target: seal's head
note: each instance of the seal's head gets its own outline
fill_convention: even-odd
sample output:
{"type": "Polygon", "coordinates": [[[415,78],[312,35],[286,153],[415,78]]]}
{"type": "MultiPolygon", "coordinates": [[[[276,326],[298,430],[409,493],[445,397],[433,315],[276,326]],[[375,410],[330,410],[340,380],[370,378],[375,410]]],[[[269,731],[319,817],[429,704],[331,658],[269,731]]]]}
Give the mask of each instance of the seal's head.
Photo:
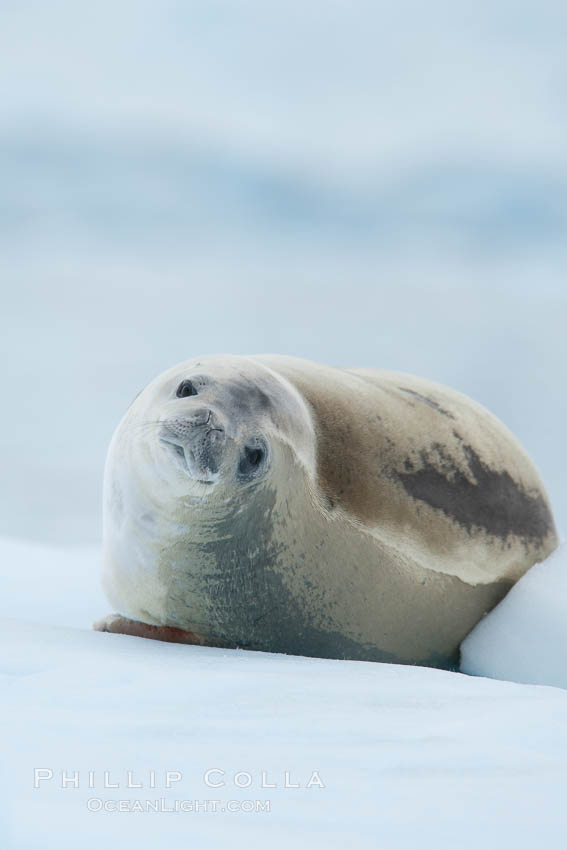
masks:
{"type": "Polygon", "coordinates": [[[268,472],[270,458],[269,440],[266,433],[270,425],[269,414],[272,403],[268,394],[249,379],[241,378],[241,382],[216,380],[210,375],[195,374],[190,368],[191,377],[183,377],[173,391],[169,385],[163,396],[157,435],[169,460],[173,459],[191,480],[210,485],[224,478],[232,478],[243,483],[258,480],[268,472]]]}
{"type": "Polygon", "coordinates": [[[227,560],[227,541],[246,540],[260,547],[267,544],[260,527],[275,491],[285,492],[315,474],[315,443],[311,416],[301,395],[281,376],[252,358],[233,356],[215,356],[193,359],[172,368],[154,380],[136,397],[115,432],[107,458],[104,493],[104,589],[118,612],[151,624],[183,626],[171,601],[178,589],[181,572],[193,582],[227,560]]]}
{"type": "Polygon", "coordinates": [[[136,398],[119,428],[136,452],[152,457],[155,467],[175,488],[188,490],[193,482],[208,485],[220,485],[219,489],[237,489],[241,486],[260,482],[267,476],[275,460],[274,453],[282,442],[292,447],[299,463],[310,467],[313,463],[313,443],[310,417],[303,400],[294,388],[280,376],[249,358],[219,356],[198,359],[180,364],[157,378],[136,398]]]}

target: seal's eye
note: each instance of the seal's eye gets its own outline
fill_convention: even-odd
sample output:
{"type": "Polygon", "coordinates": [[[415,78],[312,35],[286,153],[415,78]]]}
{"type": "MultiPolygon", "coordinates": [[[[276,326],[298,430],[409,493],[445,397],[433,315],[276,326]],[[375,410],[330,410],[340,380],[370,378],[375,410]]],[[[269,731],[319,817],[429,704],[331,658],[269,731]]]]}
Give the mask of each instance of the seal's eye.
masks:
{"type": "Polygon", "coordinates": [[[241,456],[238,468],[239,476],[247,476],[253,474],[261,465],[264,459],[266,453],[264,448],[257,446],[246,446],[241,456]]]}
{"type": "Polygon", "coordinates": [[[254,448],[256,449],[251,449],[247,448],[245,451],[246,458],[249,465],[253,467],[257,467],[261,463],[264,454],[262,449],[254,448]]]}
{"type": "Polygon", "coordinates": [[[189,380],[183,380],[179,385],[176,392],[176,396],[179,398],[183,398],[191,396],[197,395],[197,390],[194,384],[189,380]]]}

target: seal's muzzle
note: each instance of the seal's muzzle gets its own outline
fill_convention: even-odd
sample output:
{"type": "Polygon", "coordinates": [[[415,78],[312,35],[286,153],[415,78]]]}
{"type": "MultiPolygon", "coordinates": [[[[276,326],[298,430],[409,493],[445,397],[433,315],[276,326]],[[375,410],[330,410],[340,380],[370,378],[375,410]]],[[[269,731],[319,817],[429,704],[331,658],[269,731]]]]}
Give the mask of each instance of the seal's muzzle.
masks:
{"type": "Polygon", "coordinates": [[[190,477],[205,483],[211,483],[217,478],[223,458],[226,441],[226,432],[217,415],[210,408],[201,408],[182,418],[169,419],[162,422],[160,436],[160,440],[179,461],[190,477]]]}

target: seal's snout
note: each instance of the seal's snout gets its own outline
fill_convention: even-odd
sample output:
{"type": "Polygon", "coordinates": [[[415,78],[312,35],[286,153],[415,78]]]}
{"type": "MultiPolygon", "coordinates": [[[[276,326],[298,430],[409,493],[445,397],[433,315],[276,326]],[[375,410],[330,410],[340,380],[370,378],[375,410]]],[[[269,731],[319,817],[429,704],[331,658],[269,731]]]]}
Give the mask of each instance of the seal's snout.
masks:
{"type": "Polygon", "coordinates": [[[215,412],[208,408],[201,408],[185,416],[163,421],[160,436],[161,441],[177,459],[192,478],[211,484],[219,472],[226,443],[226,434],[225,429],[215,412]]]}
{"type": "Polygon", "coordinates": [[[203,426],[208,426],[218,430],[225,431],[217,416],[210,408],[200,408],[184,416],[165,420],[163,423],[164,428],[172,435],[184,439],[189,438],[196,427],[203,426]]]}

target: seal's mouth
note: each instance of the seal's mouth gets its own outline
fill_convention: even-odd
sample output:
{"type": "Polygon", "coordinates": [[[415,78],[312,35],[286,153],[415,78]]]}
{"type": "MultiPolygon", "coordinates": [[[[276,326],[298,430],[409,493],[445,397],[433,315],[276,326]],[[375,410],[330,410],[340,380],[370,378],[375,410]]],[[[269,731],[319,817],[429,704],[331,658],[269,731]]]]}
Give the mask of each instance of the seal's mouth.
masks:
{"type": "Polygon", "coordinates": [[[192,479],[197,481],[200,483],[210,485],[214,483],[214,480],[200,477],[194,474],[195,458],[192,458],[193,462],[190,466],[187,457],[187,449],[179,443],[161,436],[160,441],[175,457],[182,468],[192,479]]]}

